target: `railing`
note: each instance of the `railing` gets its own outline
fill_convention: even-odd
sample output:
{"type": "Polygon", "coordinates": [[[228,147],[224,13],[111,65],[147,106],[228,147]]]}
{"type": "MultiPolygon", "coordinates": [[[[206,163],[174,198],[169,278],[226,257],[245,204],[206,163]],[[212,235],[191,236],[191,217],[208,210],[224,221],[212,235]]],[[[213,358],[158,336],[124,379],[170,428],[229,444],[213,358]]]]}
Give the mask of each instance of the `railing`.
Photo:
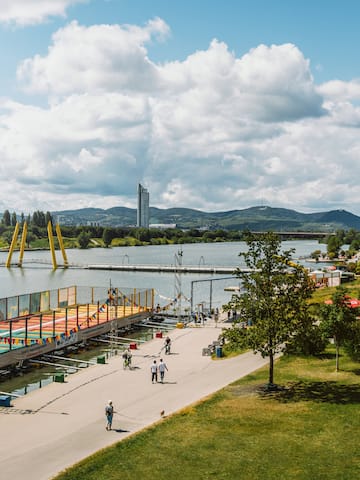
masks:
{"type": "Polygon", "coordinates": [[[14,315],[14,309],[9,316],[3,313],[0,322],[0,354],[16,349],[37,345],[55,344],[58,348],[61,344],[75,343],[79,332],[104,323],[123,318],[142,312],[152,311],[153,307],[154,295],[153,290],[149,289],[142,290],[130,289],[124,293],[124,289],[114,288],[110,291],[100,287],[69,287],[69,295],[65,299],[66,289],[59,289],[57,297],[57,305],[50,308],[50,298],[54,296],[54,291],[40,292],[0,300],[0,306],[5,306],[5,313],[10,299],[11,306],[22,304],[22,314],[14,315]],[[37,295],[38,302],[46,307],[41,311],[31,313],[30,306],[32,295],[37,295]],[[77,303],[76,298],[85,296],[91,294],[91,300],[83,303],[77,303]],[[95,293],[106,293],[106,295],[101,296],[99,300],[94,300],[95,293]],[[25,299],[28,303],[29,308],[25,308],[25,299]],[[73,300],[72,304],[67,303],[70,298],[73,300]]]}

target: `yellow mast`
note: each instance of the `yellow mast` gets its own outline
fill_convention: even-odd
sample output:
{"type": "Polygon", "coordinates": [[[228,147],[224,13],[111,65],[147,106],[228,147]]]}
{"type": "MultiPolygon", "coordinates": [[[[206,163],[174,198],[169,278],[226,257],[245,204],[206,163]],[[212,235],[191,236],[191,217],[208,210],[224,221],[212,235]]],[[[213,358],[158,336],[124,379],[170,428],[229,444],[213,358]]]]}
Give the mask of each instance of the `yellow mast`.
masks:
{"type": "Polygon", "coordinates": [[[59,224],[56,224],[56,231],[59,244],[62,254],[64,262],[64,267],[68,267],[68,261],[66,253],[63,242],[60,226],[59,224]]]}
{"type": "Polygon", "coordinates": [[[8,256],[5,265],[8,269],[11,265],[11,260],[14,249],[16,245],[17,240],[19,231],[19,224],[17,221],[15,228],[12,239],[8,254],[8,256]]]}
{"type": "Polygon", "coordinates": [[[47,229],[48,231],[48,236],[50,248],[52,259],[53,268],[56,269],[57,267],[56,257],[55,252],[53,235],[52,230],[52,225],[50,220],[48,223],[47,229]]]}
{"type": "Polygon", "coordinates": [[[21,242],[20,249],[19,259],[18,266],[22,266],[24,251],[26,245],[27,229],[27,223],[25,220],[23,227],[21,242]]]}

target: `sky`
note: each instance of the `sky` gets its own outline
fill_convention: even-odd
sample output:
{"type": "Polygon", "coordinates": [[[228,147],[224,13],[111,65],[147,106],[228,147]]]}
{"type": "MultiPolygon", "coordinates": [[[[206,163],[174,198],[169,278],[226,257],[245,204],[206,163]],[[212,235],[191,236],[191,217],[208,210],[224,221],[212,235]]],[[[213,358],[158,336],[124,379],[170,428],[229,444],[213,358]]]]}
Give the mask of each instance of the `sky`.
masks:
{"type": "Polygon", "coordinates": [[[136,208],[137,184],[141,183],[150,192],[150,206],[161,208],[187,207],[208,212],[232,210],[264,205],[307,213],[341,209],[360,215],[360,28],[360,2],[355,0],[145,0],[0,0],[0,210],[28,214],[37,210],[54,211],[96,207],[105,209],[118,206],[136,208]]]}

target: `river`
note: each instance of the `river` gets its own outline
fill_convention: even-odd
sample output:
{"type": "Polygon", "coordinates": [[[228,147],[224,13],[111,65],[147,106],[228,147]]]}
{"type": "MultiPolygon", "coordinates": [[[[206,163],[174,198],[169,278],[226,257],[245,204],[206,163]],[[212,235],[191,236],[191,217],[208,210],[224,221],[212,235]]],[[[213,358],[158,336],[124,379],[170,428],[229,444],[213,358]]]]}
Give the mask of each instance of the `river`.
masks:
{"type": "MultiPolygon", "coordinates": [[[[155,304],[165,305],[175,297],[175,275],[171,273],[124,272],[120,271],[88,270],[84,268],[52,269],[50,251],[30,251],[24,253],[24,266],[20,268],[15,266],[10,268],[0,267],[0,298],[50,289],[56,289],[72,285],[83,286],[106,286],[111,284],[116,287],[145,288],[155,288],[155,304]],[[48,261],[48,265],[27,262],[34,260],[48,261]]],[[[96,248],[86,250],[70,249],[66,251],[69,263],[86,265],[91,264],[104,264],[115,265],[130,264],[139,265],[150,264],[175,265],[175,257],[182,250],[182,264],[195,266],[199,265],[220,266],[243,266],[239,253],[246,251],[247,245],[243,242],[224,243],[172,245],[137,247],[96,248]]],[[[190,306],[190,297],[193,292],[193,308],[197,309],[201,304],[206,308],[210,306],[219,308],[231,299],[231,292],[223,290],[227,286],[238,286],[239,280],[228,275],[186,274],[181,275],[180,281],[183,294],[182,304],[183,308],[190,306]]],[[[17,376],[9,380],[1,382],[1,391],[22,395],[53,382],[53,373],[58,370],[50,366],[32,370],[21,377],[17,376]]],[[[317,241],[311,240],[287,241],[282,243],[282,250],[295,249],[294,258],[305,257],[321,247],[317,241]]],[[[98,354],[109,353],[104,346],[100,346],[79,354],[77,358],[95,360],[98,354]]],[[[5,264],[7,252],[0,252],[0,264],[5,264]]],[[[58,263],[62,263],[61,253],[57,250],[56,255],[58,263]]],[[[14,252],[12,260],[15,264],[18,259],[18,252],[14,252]]]]}
{"type": "MultiPolygon", "coordinates": [[[[10,268],[0,267],[0,298],[51,289],[56,289],[72,285],[83,286],[107,286],[137,288],[155,288],[155,304],[166,305],[175,297],[180,285],[183,296],[183,309],[193,293],[193,306],[200,304],[219,308],[230,299],[231,293],[224,291],[225,286],[238,286],[239,280],[228,275],[183,274],[176,279],[174,273],[134,272],[91,270],[83,268],[52,269],[50,251],[25,251],[22,268],[14,266],[10,268]],[[32,260],[48,261],[48,265],[28,263],[32,260]]],[[[143,265],[150,264],[173,265],[177,263],[175,257],[182,251],[182,265],[234,266],[244,266],[238,253],[246,251],[246,242],[232,242],[230,243],[218,243],[150,246],[134,247],[94,248],[85,250],[73,249],[65,250],[69,263],[82,265],[95,264],[121,265],[126,264],[143,265]]],[[[282,250],[295,249],[294,259],[307,256],[316,249],[325,250],[325,246],[320,244],[315,240],[282,241],[282,250]]],[[[7,252],[0,252],[0,264],[5,264],[7,252]]],[[[56,251],[57,263],[62,264],[61,251],[56,251]]],[[[17,263],[18,251],[13,254],[12,262],[17,263]]]]}

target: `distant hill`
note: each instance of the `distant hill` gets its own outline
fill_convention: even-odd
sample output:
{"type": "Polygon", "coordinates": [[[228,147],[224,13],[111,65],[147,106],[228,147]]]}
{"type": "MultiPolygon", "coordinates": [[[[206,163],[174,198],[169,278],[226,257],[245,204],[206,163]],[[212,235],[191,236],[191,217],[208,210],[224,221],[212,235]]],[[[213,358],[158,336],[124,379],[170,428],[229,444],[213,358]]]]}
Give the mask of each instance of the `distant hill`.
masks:
{"type": "MultiPolygon", "coordinates": [[[[257,206],[246,209],[217,212],[205,212],[198,210],[186,208],[179,208],[161,209],[154,207],[150,207],[150,224],[176,224],[179,228],[186,229],[193,228],[239,230],[266,231],[270,230],[279,232],[284,231],[297,232],[301,231],[310,232],[333,232],[340,229],[348,230],[352,228],[360,231],[360,217],[344,210],[337,210],[315,213],[301,213],[294,210],[264,206],[257,206]]],[[[136,209],[121,207],[115,207],[105,210],[97,208],[86,208],[77,210],[55,211],[51,214],[59,219],[60,224],[67,225],[98,225],[115,227],[136,225],[136,209]]]]}

